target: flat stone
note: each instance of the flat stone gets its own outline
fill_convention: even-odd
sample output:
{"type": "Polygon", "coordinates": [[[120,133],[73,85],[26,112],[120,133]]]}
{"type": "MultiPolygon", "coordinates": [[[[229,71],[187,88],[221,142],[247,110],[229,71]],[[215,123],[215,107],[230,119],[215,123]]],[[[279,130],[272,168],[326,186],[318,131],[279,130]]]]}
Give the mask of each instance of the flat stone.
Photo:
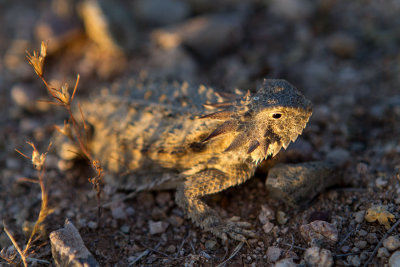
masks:
{"type": "Polygon", "coordinates": [[[315,161],[298,164],[278,164],[269,171],[266,183],[267,190],[269,191],[271,196],[284,202],[293,207],[297,207],[307,203],[311,200],[326,188],[340,182],[341,172],[340,164],[330,161],[315,161]]]}
{"type": "Polygon", "coordinates": [[[282,251],[283,250],[278,247],[277,247],[272,246],[268,247],[266,254],[267,258],[270,262],[276,262],[279,258],[281,255],[282,251]]]}
{"type": "Polygon", "coordinates": [[[54,231],[50,233],[51,249],[53,258],[56,266],[81,267],[96,267],[100,266],[96,260],[93,256],[85,246],[83,241],[78,231],[72,223],[66,220],[64,228],[54,231]]]}
{"type": "Polygon", "coordinates": [[[150,221],[149,223],[149,227],[150,233],[151,235],[163,233],[165,232],[169,225],[167,222],[161,221],[153,222],[155,221],[150,221]]]}
{"type": "Polygon", "coordinates": [[[393,253],[389,259],[389,267],[396,267],[400,266],[400,251],[397,251],[393,253]]]}

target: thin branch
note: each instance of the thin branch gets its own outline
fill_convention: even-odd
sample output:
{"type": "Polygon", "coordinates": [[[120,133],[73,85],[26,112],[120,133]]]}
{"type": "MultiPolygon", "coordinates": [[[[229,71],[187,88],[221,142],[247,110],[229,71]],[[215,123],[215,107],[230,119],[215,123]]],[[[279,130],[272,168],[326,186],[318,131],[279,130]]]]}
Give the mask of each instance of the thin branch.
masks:
{"type": "Polygon", "coordinates": [[[383,243],[383,241],[387,238],[389,234],[395,230],[398,225],[400,225],[400,219],[398,219],[396,223],[389,229],[376,246],[371,255],[368,259],[363,266],[363,267],[367,267],[374,257],[378,250],[380,248],[383,243]]]}

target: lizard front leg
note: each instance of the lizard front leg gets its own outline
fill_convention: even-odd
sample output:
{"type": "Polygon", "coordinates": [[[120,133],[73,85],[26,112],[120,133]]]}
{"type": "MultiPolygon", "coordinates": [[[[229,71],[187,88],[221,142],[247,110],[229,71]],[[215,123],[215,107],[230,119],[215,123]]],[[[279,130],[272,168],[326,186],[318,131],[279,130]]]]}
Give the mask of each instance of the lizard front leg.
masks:
{"type": "Polygon", "coordinates": [[[194,223],[206,230],[211,232],[218,237],[222,239],[223,242],[227,242],[228,236],[233,239],[245,242],[248,237],[255,237],[255,233],[248,229],[251,225],[247,222],[242,222],[235,220],[225,220],[220,217],[215,210],[212,209],[201,200],[203,196],[219,192],[230,187],[241,183],[250,178],[254,171],[249,168],[245,164],[241,165],[227,166],[226,171],[214,169],[207,169],[190,176],[186,180],[182,185],[177,188],[176,199],[177,204],[184,210],[194,223]]]}

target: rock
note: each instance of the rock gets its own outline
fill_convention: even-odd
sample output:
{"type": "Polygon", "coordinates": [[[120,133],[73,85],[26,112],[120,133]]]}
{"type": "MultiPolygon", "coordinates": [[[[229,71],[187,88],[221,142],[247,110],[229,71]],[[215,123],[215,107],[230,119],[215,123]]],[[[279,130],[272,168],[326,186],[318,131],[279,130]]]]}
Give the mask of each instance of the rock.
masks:
{"type": "Polygon", "coordinates": [[[280,258],[282,251],[283,250],[278,247],[277,247],[272,246],[268,247],[266,254],[267,258],[270,262],[275,262],[280,258]]]}
{"type": "Polygon", "coordinates": [[[336,55],[343,58],[348,58],[354,56],[357,50],[357,43],[356,39],[352,36],[348,34],[344,33],[336,33],[334,34],[328,38],[328,46],[331,51],[336,55]]]}
{"type": "Polygon", "coordinates": [[[311,200],[326,188],[332,186],[340,181],[342,167],[330,161],[316,161],[297,164],[279,164],[270,169],[266,183],[267,190],[269,191],[271,196],[284,202],[293,207],[297,207],[311,200]]]}
{"type": "Polygon", "coordinates": [[[125,206],[124,204],[120,202],[120,203],[113,205],[111,208],[112,217],[115,219],[124,220],[127,218],[125,210],[125,206]]]}
{"type": "Polygon", "coordinates": [[[283,259],[275,263],[274,267],[295,267],[297,266],[296,262],[295,264],[292,258],[286,258],[284,259],[283,259]]]}
{"type": "Polygon", "coordinates": [[[156,44],[165,49],[182,45],[182,44],[186,46],[197,55],[207,60],[213,59],[222,52],[236,45],[240,40],[242,36],[241,22],[242,18],[234,13],[232,14],[216,14],[196,17],[187,21],[182,24],[167,28],[155,30],[152,34],[152,39],[156,44]]]}
{"type": "Polygon", "coordinates": [[[80,15],[82,17],[87,35],[105,51],[118,54],[128,52],[133,49],[137,38],[133,19],[123,2],[102,0],[85,0],[78,7],[80,15]]]}
{"type": "Polygon", "coordinates": [[[389,251],[393,251],[398,249],[399,247],[400,249],[400,241],[399,236],[390,236],[383,241],[383,246],[389,250],[389,251]]]}
{"type": "Polygon", "coordinates": [[[181,226],[183,224],[184,220],[182,217],[175,215],[171,215],[168,219],[168,221],[172,226],[177,227],[181,226]]]}
{"type": "Polygon", "coordinates": [[[89,221],[87,224],[87,227],[93,230],[94,230],[98,228],[98,223],[93,221],[89,221]]]}
{"type": "Polygon", "coordinates": [[[125,224],[126,225],[122,225],[120,229],[122,233],[127,234],[129,234],[130,230],[130,226],[125,224]]]}
{"type": "Polygon", "coordinates": [[[354,213],[353,216],[356,222],[358,223],[362,223],[364,221],[365,211],[361,211],[354,213]]]}
{"type": "Polygon", "coordinates": [[[317,221],[319,220],[300,226],[300,232],[302,236],[310,245],[315,246],[319,246],[325,243],[333,245],[338,241],[338,232],[337,228],[333,225],[325,221],[317,221]]]}
{"type": "Polygon", "coordinates": [[[149,222],[149,226],[150,234],[153,235],[163,233],[165,232],[169,225],[167,222],[161,221],[153,222],[155,221],[151,221],[149,222]]]}
{"type": "Polygon", "coordinates": [[[169,245],[166,249],[167,252],[171,254],[176,252],[176,246],[174,245],[169,245]]]}
{"type": "Polygon", "coordinates": [[[364,249],[367,245],[367,241],[363,240],[361,240],[354,243],[354,244],[357,248],[362,249],[364,249]]]}
{"type": "Polygon", "coordinates": [[[50,233],[51,249],[53,258],[56,266],[93,267],[100,266],[92,255],[85,246],[81,237],[78,231],[72,223],[66,220],[64,228],[54,231],[50,233]]]}
{"type": "Polygon", "coordinates": [[[205,248],[209,250],[214,250],[218,248],[218,243],[214,240],[207,240],[205,243],[205,248]]]}
{"type": "Polygon", "coordinates": [[[400,251],[397,251],[393,253],[389,259],[389,267],[396,267],[400,266],[400,251]]]}
{"type": "Polygon", "coordinates": [[[361,266],[361,261],[359,256],[355,255],[351,257],[349,262],[350,262],[352,266],[356,267],[361,266]]]}
{"type": "Polygon", "coordinates": [[[366,237],[366,241],[370,244],[374,244],[378,243],[378,238],[376,234],[377,233],[368,233],[366,237]]]}
{"type": "Polygon", "coordinates": [[[262,205],[261,208],[261,210],[258,217],[260,221],[263,225],[270,221],[275,219],[275,214],[273,210],[268,206],[266,205],[262,205]]]}
{"type": "Polygon", "coordinates": [[[138,21],[147,26],[163,26],[181,21],[190,15],[190,7],[186,1],[178,0],[138,0],[133,3],[133,12],[138,21]]]}
{"type": "Polygon", "coordinates": [[[382,247],[378,249],[377,256],[379,258],[388,258],[390,255],[389,251],[384,247],[382,247]]]}
{"type": "Polygon", "coordinates": [[[350,247],[346,245],[341,247],[341,251],[344,253],[348,253],[350,251],[350,247]]]}
{"type": "Polygon", "coordinates": [[[318,247],[311,247],[306,250],[304,254],[304,259],[306,263],[307,266],[312,267],[328,267],[333,266],[333,258],[331,252],[331,251],[325,249],[321,249],[318,247]]]}
{"type": "Polygon", "coordinates": [[[288,220],[287,215],[282,211],[278,211],[277,214],[277,222],[282,225],[286,224],[288,220]]]}
{"type": "Polygon", "coordinates": [[[265,233],[268,233],[273,229],[274,225],[273,223],[269,222],[266,223],[262,226],[264,227],[262,227],[265,233]]]}

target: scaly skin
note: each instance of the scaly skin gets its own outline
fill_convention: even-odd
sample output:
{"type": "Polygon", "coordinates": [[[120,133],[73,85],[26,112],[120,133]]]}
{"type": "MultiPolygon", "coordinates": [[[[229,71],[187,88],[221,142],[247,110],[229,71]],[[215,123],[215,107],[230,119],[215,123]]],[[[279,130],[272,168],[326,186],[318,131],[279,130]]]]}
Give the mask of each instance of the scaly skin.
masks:
{"type": "Polygon", "coordinates": [[[139,191],[166,188],[176,188],[176,202],[186,213],[194,223],[225,241],[229,238],[244,241],[249,237],[254,237],[254,231],[248,230],[250,223],[223,219],[200,199],[203,197],[242,183],[252,177],[258,164],[265,159],[276,155],[282,147],[286,148],[302,131],[308,121],[312,111],[311,104],[297,89],[284,80],[265,80],[261,89],[253,95],[218,95],[212,89],[201,86],[197,88],[182,84],[160,84],[130,81],[126,83],[127,87],[116,85],[90,101],[82,104],[87,122],[93,126],[94,132],[89,142],[89,147],[95,158],[99,159],[107,173],[107,182],[117,185],[121,188],[139,191]]]}

